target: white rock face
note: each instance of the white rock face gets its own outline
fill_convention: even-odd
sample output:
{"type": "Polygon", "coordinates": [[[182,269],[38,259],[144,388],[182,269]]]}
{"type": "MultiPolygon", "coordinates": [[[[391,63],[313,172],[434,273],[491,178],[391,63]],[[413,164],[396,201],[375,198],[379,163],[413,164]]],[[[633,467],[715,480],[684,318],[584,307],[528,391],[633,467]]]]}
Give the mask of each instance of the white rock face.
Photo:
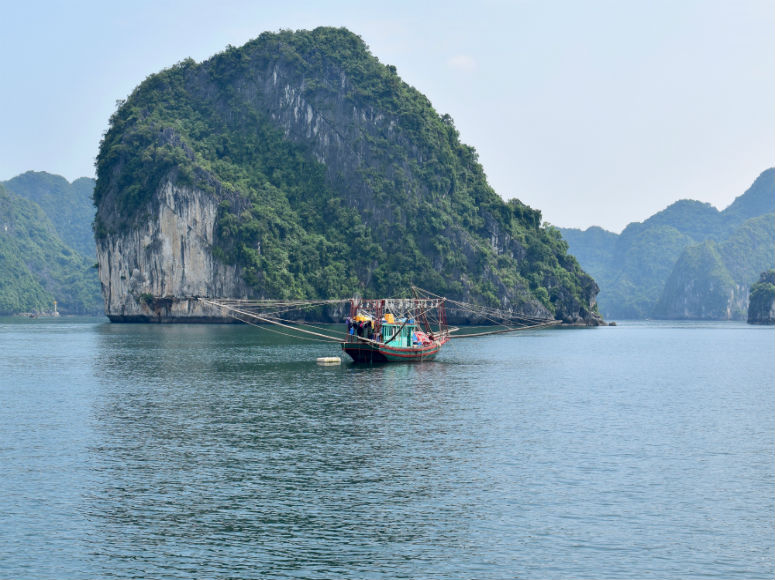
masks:
{"type": "Polygon", "coordinates": [[[212,256],[214,228],[217,212],[217,202],[209,195],[194,189],[180,187],[167,182],[161,189],[148,208],[151,218],[140,228],[106,237],[96,243],[100,277],[107,316],[115,321],[143,321],[147,320],[188,322],[226,320],[219,311],[196,300],[196,296],[216,298],[220,297],[243,298],[248,296],[248,290],[235,266],[225,265],[212,256]]]}

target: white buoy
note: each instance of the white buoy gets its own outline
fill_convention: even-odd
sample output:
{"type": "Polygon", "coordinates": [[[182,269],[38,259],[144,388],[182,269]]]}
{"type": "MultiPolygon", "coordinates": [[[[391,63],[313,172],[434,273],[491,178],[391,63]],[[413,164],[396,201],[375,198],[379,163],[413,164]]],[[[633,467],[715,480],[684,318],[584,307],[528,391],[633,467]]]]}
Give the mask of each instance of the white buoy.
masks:
{"type": "Polygon", "coordinates": [[[336,365],[341,364],[341,357],[320,357],[316,359],[317,365],[336,365]]]}

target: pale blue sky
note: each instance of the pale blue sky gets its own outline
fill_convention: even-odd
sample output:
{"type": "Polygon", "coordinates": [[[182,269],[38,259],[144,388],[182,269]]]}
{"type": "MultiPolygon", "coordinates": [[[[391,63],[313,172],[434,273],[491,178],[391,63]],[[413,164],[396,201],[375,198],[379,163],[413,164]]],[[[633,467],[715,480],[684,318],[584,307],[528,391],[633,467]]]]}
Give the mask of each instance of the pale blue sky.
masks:
{"type": "Polygon", "coordinates": [[[599,225],[617,232],[630,221],[641,221],[679,198],[695,198],[723,208],[748,187],[762,170],[775,164],[775,3],[770,0],[596,0],[450,1],[350,2],[136,0],[125,2],[78,0],[41,2],[0,0],[0,181],[28,170],[44,170],[68,177],[93,176],[98,143],[118,99],[123,99],[148,75],[189,56],[200,62],[231,44],[238,46],[267,30],[313,28],[320,25],[345,26],[360,35],[383,63],[396,65],[402,78],[428,96],[438,112],[452,114],[464,142],[476,148],[492,187],[505,198],[516,197],[542,211],[547,222],[572,228],[599,225]]]}

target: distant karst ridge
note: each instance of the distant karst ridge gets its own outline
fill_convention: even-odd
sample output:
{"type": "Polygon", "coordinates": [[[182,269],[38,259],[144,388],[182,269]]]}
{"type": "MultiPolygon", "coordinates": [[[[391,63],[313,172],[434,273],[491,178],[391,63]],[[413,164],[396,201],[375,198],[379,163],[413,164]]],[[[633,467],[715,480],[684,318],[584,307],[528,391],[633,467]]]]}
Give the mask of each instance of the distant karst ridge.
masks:
{"type": "Polygon", "coordinates": [[[600,286],[599,309],[606,318],[633,319],[653,318],[672,319],[745,320],[747,315],[749,288],[761,271],[775,267],[775,168],[763,172],[748,189],[722,212],[709,204],[691,200],[680,200],[641,223],[632,223],[619,235],[595,227],[585,230],[563,229],[562,234],[584,269],[594,276],[600,286]]]}
{"type": "Polygon", "coordinates": [[[101,314],[103,310],[99,281],[94,265],[95,246],[91,226],[94,210],[91,200],[94,181],[84,177],[70,184],[62,177],[42,172],[28,172],[0,184],[0,315],[51,313],[55,310],[63,314],[101,314]]]}

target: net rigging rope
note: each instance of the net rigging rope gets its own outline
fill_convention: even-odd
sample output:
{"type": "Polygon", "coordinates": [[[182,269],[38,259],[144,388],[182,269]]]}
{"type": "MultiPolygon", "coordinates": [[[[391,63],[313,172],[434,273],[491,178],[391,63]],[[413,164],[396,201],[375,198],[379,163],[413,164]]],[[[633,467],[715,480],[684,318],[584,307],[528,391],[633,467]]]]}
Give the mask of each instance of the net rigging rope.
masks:
{"type": "MultiPolygon", "coordinates": [[[[497,334],[503,334],[523,330],[559,325],[561,321],[545,318],[520,316],[509,312],[492,308],[446,299],[447,303],[472,314],[480,316],[495,325],[505,327],[499,329],[482,332],[463,334],[453,334],[457,329],[450,331],[450,339],[466,338],[497,334]],[[515,326],[513,322],[519,322],[520,326],[515,326]]],[[[418,287],[412,287],[417,291],[434,297],[441,298],[433,293],[418,287]]]]}
{"type": "MultiPolygon", "coordinates": [[[[198,297],[199,301],[222,309],[228,312],[230,316],[245,323],[258,327],[251,319],[286,328],[294,332],[310,335],[316,338],[310,338],[282,332],[276,329],[268,328],[264,329],[286,336],[301,339],[332,343],[342,343],[346,340],[328,335],[296,327],[286,323],[291,321],[272,316],[267,316],[234,307],[226,303],[227,301],[217,301],[198,297]]],[[[320,302],[296,302],[294,308],[298,308],[300,304],[319,306],[320,302]]],[[[374,343],[378,342],[364,337],[357,337],[360,342],[374,343]]],[[[347,302],[339,300],[324,301],[328,304],[347,302]]],[[[276,301],[249,301],[253,304],[271,302],[276,303],[276,301]]],[[[426,314],[431,308],[426,308],[420,312],[420,315],[426,314]]],[[[236,299],[227,302],[237,303],[236,299]]]]}
{"type": "MultiPolygon", "coordinates": [[[[293,331],[318,337],[324,342],[332,342],[341,343],[342,339],[337,339],[331,336],[295,327],[282,323],[275,319],[269,318],[253,313],[229,306],[215,301],[202,298],[197,298],[203,302],[212,305],[248,318],[253,318],[257,320],[289,329],[293,331]]],[[[233,318],[241,319],[232,314],[233,318]]]]}
{"type": "MultiPolygon", "coordinates": [[[[286,324],[294,322],[275,316],[282,312],[287,312],[295,309],[314,308],[335,304],[344,304],[350,300],[287,301],[271,300],[250,300],[228,299],[218,301],[197,297],[201,301],[227,311],[233,318],[258,327],[251,319],[288,329],[296,333],[305,334],[316,338],[308,338],[272,329],[272,331],[286,336],[332,343],[342,343],[343,339],[286,324]],[[253,307],[264,307],[272,310],[260,314],[243,309],[253,307]],[[234,307],[239,304],[242,308],[234,307]]],[[[413,290],[426,295],[422,298],[408,299],[389,298],[384,301],[387,310],[396,310],[399,302],[401,311],[407,306],[418,306],[417,302],[432,303],[418,314],[414,313],[415,317],[428,314],[445,301],[463,311],[482,317],[494,325],[504,327],[494,330],[463,334],[452,334],[460,328],[450,329],[446,334],[450,339],[469,338],[553,326],[562,322],[546,318],[521,316],[508,312],[488,307],[475,305],[443,298],[419,287],[413,287],[413,290]],[[520,326],[515,326],[513,322],[518,322],[520,326]]],[[[373,342],[370,338],[358,337],[362,342],[373,342]]],[[[372,301],[360,299],[361,304],[372,301]]],[[[319,330],[324,329],[311,325],[306,325],[319,330]]],[[[479,326],[479,328],[487,328],[490,326],[479,326]]]]}

